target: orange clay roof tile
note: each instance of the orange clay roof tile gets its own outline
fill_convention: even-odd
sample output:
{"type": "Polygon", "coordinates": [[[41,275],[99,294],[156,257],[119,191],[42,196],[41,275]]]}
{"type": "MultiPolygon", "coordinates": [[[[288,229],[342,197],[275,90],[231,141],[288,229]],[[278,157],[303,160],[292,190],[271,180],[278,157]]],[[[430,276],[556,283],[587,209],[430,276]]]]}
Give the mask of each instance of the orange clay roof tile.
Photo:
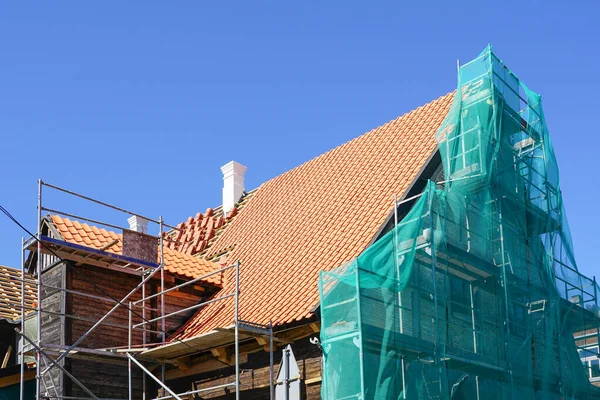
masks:
{"type": "MultiPolygon", "coordinates": [[[[226,229],[221,229],[218,237],[205,252],[207,259],[231,250],[228,260],[240,260],[240,319],[265,324],[272,320],[277,326],[310,317],[319,300],[317,286],[319,270],[330,270],[357,256],[369,245],[392,210],[393,195],[405,193],[436,147],[434,135],[448,111],[453,97],[450,93],[303,164],[265,183],[257,189],[236,218],[226,223],[226,229]]],[[[234,303],[228,300],[210,304],[197,313],[173,335],[179,339],[190,338],[231,323],[234,303]]],[[[233,279],[226,279],[223,292],[232,292],[233,279]]],[[[184,229],[196,229],[187,222],[184,229]]]]}
{"type": "Polygon", "coordinates": [[[165,236],[166,242],[166,247],[188,254],[198,256],[205,256],[212,244],[232,221],[237,214],[244,206],[252,196],[254,192],[249,192],[243,196],[236,206],[229,213],[226,217],[223,215],[222,206],[215,209],[209,208],[202,214],[198,213],[193,217],[189,217],[186,221],[177,225],[177,229],[170,232],[165,236]]]}
{"type": "MultiPolygon", "coordinates": [[[[101,229],[64,218],[57,215],[51,215],[52,223],[65,241],[117,254],[122,254],[122,235],[114,232],[101,229]],[[76,229],[75,234],[70,234],[70,229],[76,229]]],[[[192,256],[164,246],[164,253],[165,271],[177,275],[188,278],[196,278],[207,274],[222,267],[219,264],[197,257],[192,256]]],[[[222,276],[217,274],[206,278],[205,281],[218,286],[222,285],[222,276]]]]}

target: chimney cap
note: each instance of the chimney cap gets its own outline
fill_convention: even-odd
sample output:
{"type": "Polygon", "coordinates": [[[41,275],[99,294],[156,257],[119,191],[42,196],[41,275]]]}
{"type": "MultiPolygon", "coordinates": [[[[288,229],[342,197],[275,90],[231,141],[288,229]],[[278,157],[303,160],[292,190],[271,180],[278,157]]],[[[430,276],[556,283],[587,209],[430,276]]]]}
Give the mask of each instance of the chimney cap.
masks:
{"type": "Polygon", "coordinates": [[[133,231],[144,233],[148,233],[148,226],[149,220],[145,218],[138,216],[134,215],[127,219],[129,225],[129,229],[133,231]]]}
{"type": "Polygon", "coordinates": [[[247,167],[240,163],[232,160],[221,167],[221,170],[225,177],[226,176],[233,174],[239,174],[243,176],[243,175],[247,169],[247,167]]]}

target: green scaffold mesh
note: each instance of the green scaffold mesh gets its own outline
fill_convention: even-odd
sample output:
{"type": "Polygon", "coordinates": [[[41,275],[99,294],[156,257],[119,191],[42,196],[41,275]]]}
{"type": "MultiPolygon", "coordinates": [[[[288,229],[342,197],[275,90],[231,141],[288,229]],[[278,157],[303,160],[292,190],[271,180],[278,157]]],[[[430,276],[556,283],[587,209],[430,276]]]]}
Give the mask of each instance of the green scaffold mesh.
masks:
{"type": "Polygon", "coordinates": [[[542,110],[541,97],[522,84],[487,47],[476,59],[459,68],[458,88],[451,109],[436,135],[445,181],[429,184],[405,217],[358,258],[320,276],[321,339],[324,356],[322,399],[600,399],[600,390],[589,382],[599,375],[597,348],[588,348],[599,337],[597,283],[578,272],[560,190],[558,168],[542,110]]]}

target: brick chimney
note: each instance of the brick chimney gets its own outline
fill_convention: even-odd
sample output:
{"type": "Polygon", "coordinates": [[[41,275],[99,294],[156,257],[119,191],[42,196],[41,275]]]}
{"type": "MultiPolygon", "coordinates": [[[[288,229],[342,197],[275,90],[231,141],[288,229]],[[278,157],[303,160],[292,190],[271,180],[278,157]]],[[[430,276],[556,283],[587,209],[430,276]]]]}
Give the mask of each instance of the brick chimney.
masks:
{"type": "Polygon", "coordinates": [[[235,161],[231,161],[220,168],[223,174],[223,209],[225,216],[229,213],[235,205],[240,199],[245,190],[244,183],[244,175],[247,167],[235,161]]]}

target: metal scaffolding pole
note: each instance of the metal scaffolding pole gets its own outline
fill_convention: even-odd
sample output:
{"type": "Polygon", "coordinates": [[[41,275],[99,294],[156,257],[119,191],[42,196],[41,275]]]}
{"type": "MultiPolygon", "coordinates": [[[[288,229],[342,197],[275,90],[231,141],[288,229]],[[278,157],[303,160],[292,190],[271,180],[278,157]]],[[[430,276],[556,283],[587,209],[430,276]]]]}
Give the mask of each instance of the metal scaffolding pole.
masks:
{"type": "MultiPolygon", "coordinates": [[[[146,376],[144,373],[142,376],[142,399],[145,400],[146,398],[146,376]]],[[[146,347],[147,339],[145,326],[144,325],[142,332],[142,344],[144,348],[146,347]]],[[[142,301],[142,317],[143,321],[146,321],[146,316],[147,318],[146,312],[145,301],[146,300],[142,301]]],[[[142,290],[142,298],[144,299],[146,294],[146,290],[145,285],[142,285],[141,292],[142,290]]],[[[142,277],[144,273],[144,269],[142,269],[142,277]]]]}
{"type": "Polygon", "coordinates": [[[275,396],[274,395],[274,370],[273,347],[273,326],[272,321],[269,321],[269,335],[270,333],[269,342],[269,347],[270,355],[269,353],[270,371],[270,376],[269,385],[270,391],[269,396],[270,394],[270,400],[274,400],[275,396]]]}
{"type": "MultiPolygon", "coordinates": [[[[21,333],[17,330],[15,330],[21,337],[23,339],[27,341],[36,349],[38,354],[43,355],[50,361],[50,363],[57,367],[92,398],[92,399],[99,400],[95,395],[69,372],[55,360],[48,355],[36,344],[25,335],[21,333]]],[[[39,372],[39,366],[38,369],[39,372]]]]}
{"type": "Polygon", "coordinates": [[[235,379],[236,400],[240,400],[240,395],[239,391],[240,387],[240,380],[239,357],[239,293],[239,272],[240,262],[236,260],[235,267],[235,318],[234,316],[235,341],[234,345],[235,349],[235,379]]]}
{"type": "MultiPolygon", "coordinates": [[[[163,229],[163,219],[161,215],[159,218],[159,240],[160,262],[159,267],[161,271],[161,290],[160,288],[161,294],[160,298],[161,302],[161,316],[165,316],[165,310],[164,283],[165,279],[164,272],[164,252],[163,229]]],[[[161,337],[163,347],[166,343],[166,319],[163,318],[161,321],[161,328],[162,332],[161,337]]],[[[164,361],[161,365],[161,379],[164,383],[165,379],[165,365],[164,361]]],[[[164,396],[164,389],[163,394],[164,396]]]]}
{"type": "MultiPolygon", "coordinates": [[[[25,333],[25,298],[26,294],[25,289],[24,262],[24,239],[22,236],[21,241],[21,325],[20,323],[22,333],[25,333]]],[[[20,380],[19,399],[22,400],[24,399],[24,370],[25,366],[24,353],[24,341],[21,337],[19,349],[20,365],[20,380]]]]}
{"type": "Polygon", "coordinates": [[[36,399],[41,400],[41,351],[39,346],[41,343],[41,327],[42,293],[42,289],[41,285],[42,281],[42,249],[41,238],[42,234],[41,230],[42,216],[41,217],[42,209],[42,180],[38,179],[38,196],[37,219],[37,277],[36,275],[37,283],[37,304],[36,327],[37,338],[36,339],[36,399]]]}
{"type": "MultiPolygon", "coordinates": [[[[90,328],[71,345],[56,359],[57,363],[63,359],[92,332],[99,326],[115,311],[137,291],[140,287],[144,288],[146,282],[148,282],[156,273],[158,269],[154,269],[153,271],[144,278],[140,284],[139,284],[131,291],[117,304],[102,317],[90,328]]],[[[42,372],[42,374],[46,373],[49,370],[47,369],[42,372]]]]}
{"type": "MultiPolygon", "coordinates": [[[[147,398],[147,374],[160,386],[159,398],[173,398],[178,399],[183,395],[177,395],[165,385],[166,365],[165,360],[155,360],[157,366],[161,366],[161,373],[154,375],[137,359],[131,355],[136,349],[133,342],[134,329],[142,327],[142,344],[144,348],[148,345],[148,333],[156,334],[158,342],[152,344],[166,345],[167,318],[205,306],[212,303],[233,297],[230,301],[234,301],[234,334],[233,343],[227,344],[234,347],[235,367],[235,382],[186,392],[185,396],[213,389],[235,386],[236,400],[240,399],[240,329],[251,330],[264,336],[269,335],[270,400],[274,399],[273,325],[270,321],[268,325],[245,322],[240,319],[240,261],[228,266],[166,289],[164,227],[178,229],[164,223],[162,216],[155,221],[140,215],[44,182],[40,179],[38,183],[38,191],[36,243],[37,261],[35,279],[29,279],[22,275],[20,280],[22,297],[21,302],[21,333],[24,337],[26,310],[33,309],[36,313],[36,327],[37,337],[32,345],[36,353],[36,392],[37,400],[42,398],[42,381],[53,368],[58,368],[93,399],[98,398],[71,374],[62,364],[72,351],[82,352],[89,349],[76,347],[101,325],[106,325],[127,329],[127,348],[125,352],[128,370],[127,382],[129,400],[135,396],[134,392],[133,368],[134,364],[142,369],[143,400],[147,398]],[[43,268],[50,268],[67,262],[42,241],[47,239],[41,230],[45,221],[41,216],[44,211],[63,215],[110,227],[121,228],[115,225],[106,224],[94,219],[78,216],[43,207],[42,192],[44,186],[121,212],[140,217],[158,224],[159,228],[158,244],[159,254],[158,266],[152,270],[141,262],[135,271],[141,274],[141,281],[121,300],[75,290],[57,285],[43,284],[42,279],[43,268]],[[233,268],[235,269],[235,280],[234,293],[214,297],[184,309],[166,313],[167,303],[165,294],[233,268]],[[112,308],[99,318],[85,318],[66,314],[64,310],[60,312],[47,311],[42,308],[44,291],[49,289],[52,293],[56,292],[95,299],[99,301],[111,303],[112,308]],[[42,318],[43,314],[58,315],[62,318],[81,319],[94,324],[87,331],[71,344],[57,348],[43,349],[46,345],[42,340],[42,318]],[[107,319],[121,306],[128,308],[128,326],[108,323],[107,319]],[[33,308],[26,305],[26,287],[29,283],[36,285],[37,295],[37,303],[33,308]],[[148,293],[146,286],[148,282],[156,277],[160,272],[160,291],[156,293],[148,293]],[[135,323],[133,306],[142,307],[141,323],[135,323]],[[140,289],[141,293],[141,300],[130,300],[132,295],[140,289]],[[153,307],[148,301],[155,298],[157,304],[153,307]],[[160,316],[148,315],[148,309],[160,316]],[[50,364],[42,368],[42,363],[49,360],[50,364]],[[161,327],[151,327],[159,321],[161,327]],[[53,255],[45,256],[46,251],[53,255]]],[[[23,400],[25,371],[24,360],[24,338],[21,343],[21,353],[20,396],[23,400]]],[[[24,264],[26,248],[31,250],[32,242],[22,239],[22,264],[24,264]]],[[[76,398],[63,395],[64,387],[52,398],[76,398]]],[[[104,350],[97,350],[92,354],[102,355],[104,350]]],[[[55,232],[51,231],[48,238],[53,239],[55,232]]]]}
{"type": "MultiPolygon", "coordinates": [[[[165,382],[164,375],[161,373],[160,385],[162,390],[166,390],[171,395],[159,397],[156,399],[165,399],[194,394],[214,389],[226,387],[235,386],[236,394],[236,399],[239,399],[240,390],[239,347],[239,329],[242,325],[251,330],[262,333],[269,336],[270,348],[270,369],[271,383],[273,380],[274,369],[273,364],[273,343],[272,322],[268,325],[260,325],[260,330],[257,324],[242,321],[239,317],[239,277],[240,262],[238,261],[233,264],[194,279],[193,281],[197,281],[233,268],[235,268],[235,292],[228,294],[202,302],[190,307],[157,317],[148,320],[144,317],[142,322],[135,324],[130,320],[129,333],[130,338],[133,329],[155,322],[161,321],[164,325],[167,318],[213,303],[221,301],[230,298],[234,297],[234,341],[235,353],[234,353],[236,373],[236,381],[231,383],[214,386],[187,392],[177,395],[167,389],[165,382]]],[[[132,306],[141,303],[144,311],[145,302],[153,298],[160,298],[166,293],[180,288],[189,285],[190,281],[160,291],[146,297],[144,291],[141,299],[131,302],[132,306]]],[[[129,360],[139,366],[141,365],[135,361],[129,352],[127,352],[129,360]]],[[[131,341],[128,342],[128,350],[131,350],[131,341]]],[[[156,376],[151,377],[156,380],[156,376]]]]}
{"type": "MultiPolygon", "coordinates": [[[[132,303],[131,301],[127,304],[129,305],[128,316],[128,320],[129,324],[128,329],[128,351],[131,351],[132,339],[132,328],[131,330],[132,322],[132,303]]],[[[131,359],[128,358],[128,400],[132,400],[132,364],[131,359]]]]}
{"type": "MultiPolygon", "coordinates": [[[[41,185],[46,186],[61,192],[90,201],[92,202],[129,215],[136,216],[154,223],[158,225],[159,221],[146,217],[137,213],[132,212],[99,200],[65,189],[61,187],[57,186],[44,182],[40,178],[39,182],[41,185]]],[[[165,224],[163,224],[171,229],[178,230],[178,228],[165,224]]]]}
{"type": "Polygon", "coordinates": [[[156,378],[156,376],[149,371],[137,360],[131,355],[131,354],[127,353],[126,354],[129,360],[133,362],[147,375],[151,378],[157,383],[165,390],[174,398],[178,400],[182,400],[182,399],[164,384],[160,379],[156,378]]]}

